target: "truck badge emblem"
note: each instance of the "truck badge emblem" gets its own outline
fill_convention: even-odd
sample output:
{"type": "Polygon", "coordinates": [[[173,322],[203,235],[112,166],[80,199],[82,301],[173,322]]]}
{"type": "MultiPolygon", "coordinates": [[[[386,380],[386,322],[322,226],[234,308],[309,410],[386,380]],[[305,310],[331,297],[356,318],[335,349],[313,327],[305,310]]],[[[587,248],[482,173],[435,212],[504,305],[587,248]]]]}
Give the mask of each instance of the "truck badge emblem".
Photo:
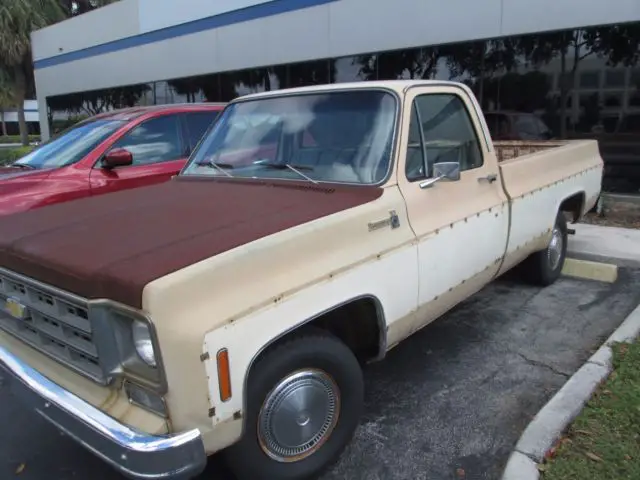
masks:
{"type": "Polygon", "coordinates": [[[16,299],[12,298],[7,298],[5,305],[5,310],[13,317],[18,320],[22,320],[26,317],[28,312],[27,308],[16,299]]]}

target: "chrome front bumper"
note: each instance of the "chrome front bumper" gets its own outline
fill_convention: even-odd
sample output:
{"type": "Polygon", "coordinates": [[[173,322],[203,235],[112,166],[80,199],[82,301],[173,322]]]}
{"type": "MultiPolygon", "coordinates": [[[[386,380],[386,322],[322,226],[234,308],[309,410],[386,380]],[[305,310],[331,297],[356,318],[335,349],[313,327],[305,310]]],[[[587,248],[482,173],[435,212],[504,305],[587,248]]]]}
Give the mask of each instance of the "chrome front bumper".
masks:
{"type": "Polygon", "coordinates": [[[137,479],[186,479],[198,475],[206,466],[206,456],[200,433],[197,429],[180,434],[169,436],[155,436],[144,433],[122,424],[81,399],[52,382],[2,347],[0,347],[0,377],[4,377],[3,385],[7,385],[20,400],[25,405],[33,410],[127,477],[137,479]]]}

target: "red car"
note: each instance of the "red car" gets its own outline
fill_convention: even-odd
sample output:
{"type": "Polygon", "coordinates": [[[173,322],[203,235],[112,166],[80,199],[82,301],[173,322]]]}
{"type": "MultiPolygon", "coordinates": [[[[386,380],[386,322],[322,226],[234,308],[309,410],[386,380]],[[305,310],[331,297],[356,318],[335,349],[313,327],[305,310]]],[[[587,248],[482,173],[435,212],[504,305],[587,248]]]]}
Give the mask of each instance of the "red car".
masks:
{"type": "Polygon", "coordinates": [[[163,182],[179,172],[193,149],[209,126],[224,108],[224,104],[202,103],[194,104],[135,107],[100,114],[78,123],[58,136],[41,145],[9,166],[0,167],[0,215],[6,215],[65,201],[163,182]]]}

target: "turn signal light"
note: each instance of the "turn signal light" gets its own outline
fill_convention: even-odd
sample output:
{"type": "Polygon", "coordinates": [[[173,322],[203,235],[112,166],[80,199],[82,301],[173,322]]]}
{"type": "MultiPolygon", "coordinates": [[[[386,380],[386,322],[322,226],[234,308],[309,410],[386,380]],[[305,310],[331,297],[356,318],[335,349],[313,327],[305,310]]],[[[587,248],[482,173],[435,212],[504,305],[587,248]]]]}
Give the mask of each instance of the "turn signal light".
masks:
{"type": "Polygon", "coordinates": [[[221,401],[226,402],[232,397],[231,385],[228,349],[221,349],[217,354],[217,367],[219,387],[221,401]]]}

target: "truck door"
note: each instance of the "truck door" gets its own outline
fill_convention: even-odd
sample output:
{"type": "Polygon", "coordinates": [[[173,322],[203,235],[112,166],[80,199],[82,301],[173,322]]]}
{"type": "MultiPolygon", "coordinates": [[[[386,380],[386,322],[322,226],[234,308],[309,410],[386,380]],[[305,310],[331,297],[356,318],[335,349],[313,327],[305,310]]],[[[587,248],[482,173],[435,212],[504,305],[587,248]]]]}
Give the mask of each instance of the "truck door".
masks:
{"type": "Polygon", "coordinates": [[[429,322],[492,280],[498,271],[506,247],[509,224],[508,200],[502,188],[497,161],[488,135],[478,117],[479,108],[461,87],[428,87],[420,86],[407,90],[403,123],[409,127],[403,129],[398,167],[398,184],[406,200],[410,223],[418,239],[419,274],[420,279],[418,323],[429,322]],[[460,162],[460,180],[430,182],[433,178],[433,165],[439,162],[460,162]]]}

